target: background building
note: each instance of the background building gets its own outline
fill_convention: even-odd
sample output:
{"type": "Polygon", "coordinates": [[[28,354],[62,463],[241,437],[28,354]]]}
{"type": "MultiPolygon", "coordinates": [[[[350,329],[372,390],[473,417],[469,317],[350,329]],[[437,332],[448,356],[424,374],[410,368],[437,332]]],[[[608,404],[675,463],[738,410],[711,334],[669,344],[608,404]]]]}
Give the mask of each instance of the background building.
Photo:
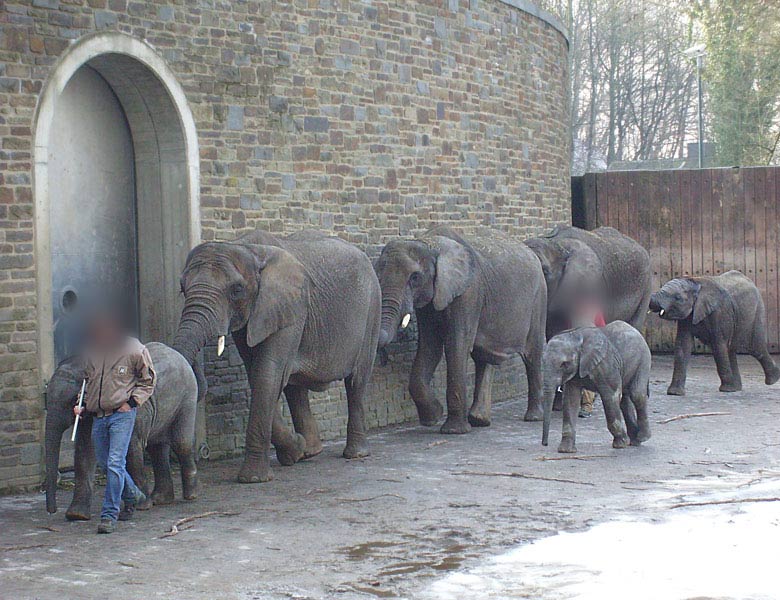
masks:
{"type": "MultiPolygon", "coordinates": [[[[559,22],[525,0],[265,0],[162,3],[119,0],[22,0],[0,4],[0,465],[0,490],[33,485],[40,481],[44,385],[55,365],[68,352],[69,310],[98,293],[110,292],[136,317],[142,339],[170,341],[180,310],[177,279],[188,249],[201,240],[227,239],[258,226],[281,234],[310,226],[333,232],[374,255],[388,238],[412,235],[441,220],[467,229],[486,224],[528,238],[554,223],[570,221],[567,41],[559,22]]],[[[205,352],[210,390],[203,427],[213,458],[240,451],[247,414],[245,378],[234,348],[219,361],[210,347],[205,352]]],[[[405,391],[412,341],[409,337],[393,347],[388,365],[377,368],[369,393],[368,424],[378,426],[409,419],[416,413],[405,391]]],[[[346,405],[340,386],[315,396],[314,405],[325,436],[345,433],[346,405]]],[[[502,370],[495,389],[498,398],[516,395],[523,370],[518,364],[502,370]]]]}

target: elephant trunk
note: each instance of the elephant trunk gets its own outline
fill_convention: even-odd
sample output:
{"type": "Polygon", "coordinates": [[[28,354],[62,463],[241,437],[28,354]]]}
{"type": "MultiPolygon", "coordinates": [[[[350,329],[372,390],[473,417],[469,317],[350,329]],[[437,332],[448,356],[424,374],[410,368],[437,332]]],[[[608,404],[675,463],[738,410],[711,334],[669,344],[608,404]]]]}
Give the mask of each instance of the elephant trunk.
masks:
{"type": "Polygon", "coordinates": [[[48,513],[57,513],[56,495],[59,475],[59,466],[60,450],[62,435],[69,425],[69,419],[64,418],[59,410],[51,409],[47,411],[45,430],[45,456],[46,478],[45,483],[46,505],[46,509],[48,513]]]}
{"type": "Polygon", "coordinates": [[[219,306],[218,299],[211,294],[199,293],[193,293],[188,295],[180,320],[173,344],[173,348],[183,356],[191,365],[195,363],[198,354],[211,338],[218,336],[224,336],[227,332],[227,324],[221,327],[219,323],[228,320],[220,318],[215,307],[219,306]]]}
{"type": "Polygon", "coordinates": [[[548,443],[550,426],[552,418],[552,413],[553,405],[558,386],[554,383],[550,382],[545,377],[545,382],[543,388],[543,426],[542,445],[547,447],[548,443]]]}
{"type": "Polygon", "coordinates": [[[399,325],[404,328],[408,325],[411,314],[414,309],[411,293],[407,286],[397,288],[383,289],[381,315],[381,324],[378,344],[380,349],[388,345],[394,338],[399,325]]]}

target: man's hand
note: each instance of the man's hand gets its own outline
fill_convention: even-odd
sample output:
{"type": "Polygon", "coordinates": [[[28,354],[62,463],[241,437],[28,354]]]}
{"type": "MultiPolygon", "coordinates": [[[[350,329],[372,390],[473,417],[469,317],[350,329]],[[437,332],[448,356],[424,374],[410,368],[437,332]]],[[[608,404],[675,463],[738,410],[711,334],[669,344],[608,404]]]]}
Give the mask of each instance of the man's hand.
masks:
{"type": "Polygon", "coordinates": [[[85,407],[80,407],[76,404],[73,408],[74,415],[78,417],[80,415],[84,413],[85,409],[85,407]]]}
{"type": "Polygon", "coordinates": [[[125,413],[131,411],[131,406],[126,402],[120,406],[117,410],[117,412],[125,413]]]}

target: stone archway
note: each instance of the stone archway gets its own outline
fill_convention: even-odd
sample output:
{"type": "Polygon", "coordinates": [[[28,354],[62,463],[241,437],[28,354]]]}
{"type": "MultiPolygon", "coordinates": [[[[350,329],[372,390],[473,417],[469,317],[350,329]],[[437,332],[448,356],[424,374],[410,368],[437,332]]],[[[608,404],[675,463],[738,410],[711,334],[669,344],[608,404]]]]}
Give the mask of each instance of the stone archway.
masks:
{"type": "MultiPolygon", "coordinates": [[[[171,341],[179,314],[178,275],[190,248],[199,241],[199,162],[195,124],[182,89],[161,57],[145,42],[121,33],[99,33],[82,38],[62,56],[53,70],[41,96],[35,120],[34,149],[35,246],[37,271],[39,346],[41,376],[46,379],[55,367],[54,316],[78,298],[78,290],[53,270],[62,268],[58,247],[63,243],[54,233],[59,210],[74,211],[73,198],[82,199],[72,192],[68,201],[67,188],[78,188],[78,177],[89,177],[89,156],[82,157],[81,175],[72,173],[72,165],[58,165],[50,151],[63,152],[62,129],[74,131],[78,123],[64,123],[63,119],[92,119],[88,111],[69,109],[65,104],[73,104],[74,86],[85,87],[81,94],[102,94],[105,98],[98,107],[117,114],[101,116],[113,132],[105,138],[122,140],[120,121],[124,121],[131,150],[117,146],[110,153],[116,155],[107,167],[94,168],[95,172],[108,172],[101,185],[85,186],[87,209],[89,202],[136,202],[128,214],[135,213],[134,224],[127,226],[127,239],[121,245],[132,243],[135,251],[137,279],[138,323],[141,336],[147,340],[171,341]],[[129,151],[133,154],[129,168],[117,164],[129,151]],[[63,171],[76,180],[60,186],[63,171]],[[106,193],[113,185],[125,188],[118,194],[106,193]],[[112,109],[110,96],[114,97],[118,107],[112,109]]],[[[74,136],[71,150],[76,156],[81,151],[74,136]]],[[[101,227],[92,227],[90,231],[98,238],[101,234],[101,227]]],[[[76,251],[74,261],[87,259],[76,251]]],[[[115,229],[111,235],[122,235],[115,229]]],[[[76,262],[69,267],[78,270],[76,262]]]]}

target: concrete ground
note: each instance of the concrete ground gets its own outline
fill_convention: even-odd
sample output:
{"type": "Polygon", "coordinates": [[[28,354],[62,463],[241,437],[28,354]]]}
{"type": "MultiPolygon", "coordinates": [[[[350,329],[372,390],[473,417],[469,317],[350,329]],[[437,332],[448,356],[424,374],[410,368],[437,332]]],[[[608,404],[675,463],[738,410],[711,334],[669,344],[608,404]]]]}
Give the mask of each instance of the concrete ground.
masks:
{"type": "MultiPolygon", "coordinates": [[[[63,513],[47,516],[42,494],[0,498],[0,598],[326,599],[437,597],[436,584],[456,572],[477,569],[496,555],[562,531],[584,531],[614,519],[655,522],[696,508],[671,508],[674,503],[704,499],[717,481],[759,495],[761,483],[780,475],[780,386],[766,387],[757,362],[741,356],[744,392],[720,394],[713,361],[705,356],[692,360],[686,398],[670,397],[664,393],[671,376],[671,356],[655,359],[651,393],[652,439],[641,447],[613,451],[599,403],[594,418],[579,421],[577,458],[555,453],[560,436],[560,413],[556,413],[549,448],[540,446],[541,424],[521,422],[526,401],[505,403],[494,409],[493,426],[462,436],[441,436],[434,430],[416,426],[397,427],[372,435],[372,457],[349,462],[340,458],[342,444],[329,445],[321,456],[288,468],[275,467],[275,481],[254,486],[236,484],[237,460],[202,466],[202,492],[198,502],[153,508],[108,537],[95,535],[96,522],[66,523],[63,513]],[[209,512],[217,513],[186,523],[177,535],[163,537],[178,519],[209,512]],[[658,423],[677,415],[703,412],[729,413],[658,423]]],[[[529,595],[502,593],[490,597],[558,598],[542,584],[529,595]]],[[[60,492],[59,508],[68,507],[69,493],[60,492]]],[[[101,489],[93,502],[93,512],[99,509],[101,489]]],[[[488,597],[472,589],[469,598],[488,597]]]]}

